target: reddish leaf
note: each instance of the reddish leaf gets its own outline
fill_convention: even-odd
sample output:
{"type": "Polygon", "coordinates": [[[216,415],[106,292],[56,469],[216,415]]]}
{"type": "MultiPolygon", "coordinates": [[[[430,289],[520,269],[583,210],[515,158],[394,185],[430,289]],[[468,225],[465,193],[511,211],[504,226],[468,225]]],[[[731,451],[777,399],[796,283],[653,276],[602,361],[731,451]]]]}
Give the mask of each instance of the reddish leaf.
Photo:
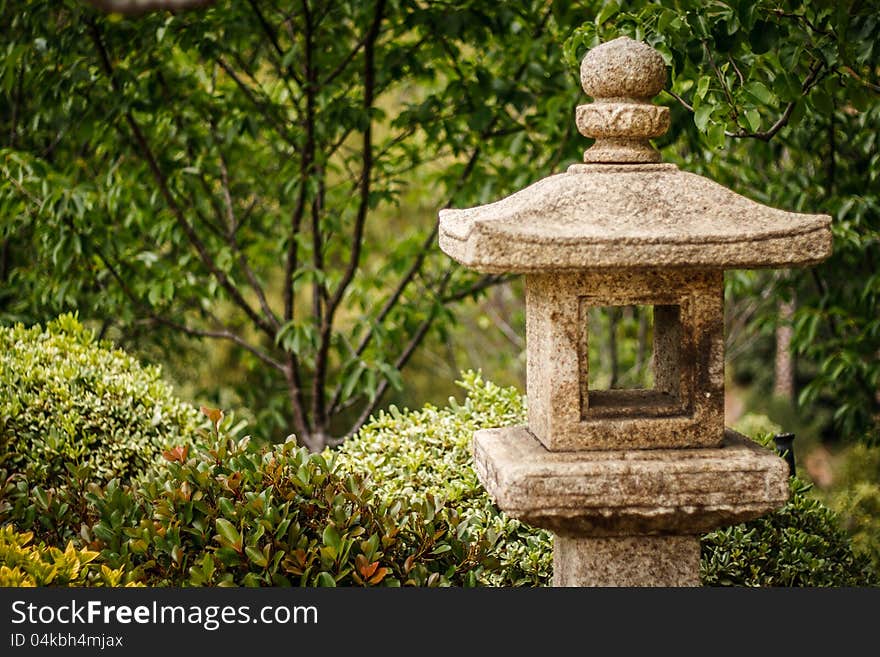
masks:
{"type": "Polygon", "coordinates": [[[300,567],[304,567],[306,564],[306,552],[302,549],[295,549],[290,555],[295,559],[297,563],[300,567]]]}
{"type": "Polygon", "coordinates": [[[211,422],[217,427],[224,415],[222,410],[201,406],[200,410],[204,415],[208,417],[211,422]]]}
{"type": "MultiPolygon", "coordinates": [[[[379,562],[368,563],[365,557],[362,562],[358,566],[358,572],[366,579],[370,579],[376,572],[379,562]]],[[[364,555],[358,555],[358,557],[362,557],[364,555]]],[[[358,560],[356,557],[356,564],[358,560]]]]}
{"type": "Polygon", "coordinates": [[[178,446],[168,450],[163,450],[163,457],[169,461],[182,463],[186,460],[188,453],[189,446],[178,446]]]}
{"type": "Polygon", "coordinates": [[[360,571],[367,566],[369,562],[366,556],[362,554],[358,554],[355,558],[355,565],[357,570],[360,571]]]}
{"type": "Polygon", "coordinates": [[[387,568],[383,567],[378,569],[378,571],[367,581],[371,584],[377,584],[381,582],[387,574],[389,572],[387,568]]]}

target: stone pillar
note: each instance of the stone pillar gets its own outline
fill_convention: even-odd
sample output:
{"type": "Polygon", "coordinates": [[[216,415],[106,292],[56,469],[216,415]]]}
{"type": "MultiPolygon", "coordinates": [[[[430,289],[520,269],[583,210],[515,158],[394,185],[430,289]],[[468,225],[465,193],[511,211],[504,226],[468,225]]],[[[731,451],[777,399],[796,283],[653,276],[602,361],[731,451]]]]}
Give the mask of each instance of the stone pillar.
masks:
{"type": "Polygon", "coordinates": [[[527,426],[480,430],[474,436],[475,469],[482,483],[508,514],[554,532],[554,586],[694,586],[699,584],[699,535],[714,528],[751,519],[781,506],[788,498],[788,466],[780,457],[727,428],[721,445],[713,448],[550,451],[536,439],[527,426]]]}
{"type": "Polygon", "coordinates": [[[700,541],[698,536],[680,535],[662,536],[585,537],[555,535],[554,540],[554,562],[553,587],[611,587],[615,586],[636,587],[690,587],[699,586],[700,558],[700,541]]]}

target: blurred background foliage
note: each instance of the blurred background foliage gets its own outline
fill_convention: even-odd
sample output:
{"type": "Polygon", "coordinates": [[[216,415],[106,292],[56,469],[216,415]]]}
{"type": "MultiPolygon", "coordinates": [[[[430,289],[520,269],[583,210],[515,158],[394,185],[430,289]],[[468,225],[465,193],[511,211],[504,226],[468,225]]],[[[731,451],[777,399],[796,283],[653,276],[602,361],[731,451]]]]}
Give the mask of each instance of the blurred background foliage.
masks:
{"type": "MultiPolygon", "coordinates": [[[[880,406],[880,196],[877,135],[880,124],[880,8],[875,1],[533,1],[499,5],[475,0],[299,3],[225,2],[185,13],[158,12],[134,18],[104,13],[82,2],[0,1],[3,30],[0,73],[0,322],[42,323],[67,310],[140,357],[162,363],[185,398],[247,413],[261,438],[279,440],[293,431],[315,448],[351,433],[377,408],[446,402],[462,369],[480,368],[488,379],[524,389],[525,353],[522,281],[479,277],[456,266],[435,246],[438,208],[488,203],[576,162],[589,143],[574,131],[574,107],[586,100],[578,85],[578,62],[587,49],[621,34],[644,40],[661,51],[669,68],[668,88],[656,100],[672,109],[672,129],[656,143],[666,160],[774,207],[833,216],[834,254],[825,264],[803,270],[727,272],[728,422],[772,425],[797,434],[798,467],[868,544],[878,535],[880,406]]],[[[641,310],[616,309],[591,318],[597,386],[650,385],[650,316],[641,310]]]]}

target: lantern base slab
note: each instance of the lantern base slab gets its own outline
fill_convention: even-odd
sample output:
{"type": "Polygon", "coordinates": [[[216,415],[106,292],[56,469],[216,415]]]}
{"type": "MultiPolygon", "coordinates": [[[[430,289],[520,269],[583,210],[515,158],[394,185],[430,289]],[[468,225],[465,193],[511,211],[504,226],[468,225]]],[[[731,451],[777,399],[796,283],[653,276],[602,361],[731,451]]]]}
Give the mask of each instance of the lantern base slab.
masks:
{"type": "Polygon", "coordinates": [[[474,462],[479,479],[501,509],[509,515],[561,535],[579,537],[662,535],[697,535],[713,529],[750,520],[782,507],[789,498],[788,465],[780,456],[727,428],[720,448],[566,451],[550,451],[524,426],[477,431],[474,437],[474,462]]]}

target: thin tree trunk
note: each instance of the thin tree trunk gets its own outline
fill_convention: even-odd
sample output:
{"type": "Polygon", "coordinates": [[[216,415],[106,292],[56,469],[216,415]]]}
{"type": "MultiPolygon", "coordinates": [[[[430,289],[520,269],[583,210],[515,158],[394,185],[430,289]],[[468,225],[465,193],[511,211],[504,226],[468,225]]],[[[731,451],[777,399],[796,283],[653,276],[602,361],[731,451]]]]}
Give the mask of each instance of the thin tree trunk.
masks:
{"type": "Polygon", "coordinates": [[[794,360],[791,348],[793,332],[791,323],[795,308],[795,301],[782,301],[779,306],[779,320],[775,331],[776,345],[774,364],[774,385],[773,392],[775,396],[783,397],[794,402],[794,360]]]}
{"type": "Polygon", "coordinates": [[[649,308],[644,307],[638,309],[637,351],[636,356],[636,370],[639,381],[644,382],[646,378],[645,374],[647,365],[646,359],[647,353],[648,313],[651,312],[649,308]]]}

